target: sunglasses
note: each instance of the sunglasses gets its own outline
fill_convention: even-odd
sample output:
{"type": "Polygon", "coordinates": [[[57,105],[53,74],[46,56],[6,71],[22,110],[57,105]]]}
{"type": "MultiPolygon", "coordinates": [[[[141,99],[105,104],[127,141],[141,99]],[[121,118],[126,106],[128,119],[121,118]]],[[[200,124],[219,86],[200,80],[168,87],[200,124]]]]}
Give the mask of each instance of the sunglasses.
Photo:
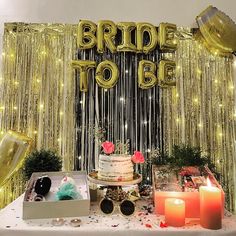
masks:
{"type": "Polygon", "coordinates": [[[131,216],[135,211],[135,206],[134,202],[131,201],[126,199],[119,203],[120,204],[115,204],[115,202],[109,198],[103,198],[100,202],[99,206],[101,211],[105,214],[112,214],[117,207],[118,207],[121,214],[125,216],[131,216]]]}

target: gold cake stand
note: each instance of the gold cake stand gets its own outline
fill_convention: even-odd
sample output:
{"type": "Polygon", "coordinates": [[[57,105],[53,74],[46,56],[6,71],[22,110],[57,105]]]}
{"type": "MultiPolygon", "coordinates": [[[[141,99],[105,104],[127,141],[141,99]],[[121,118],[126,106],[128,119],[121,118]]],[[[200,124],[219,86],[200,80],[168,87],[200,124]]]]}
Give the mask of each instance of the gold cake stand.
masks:
{"type": "Polygon", "coordinates": [[[142,180],[142,175],[135,173],[134,172],[133,179],[134,180],[126,181],[109,181],[103,180],[98,178],[98,172],[96,171],[94,171],[88,174],[88,180],[93,183],[96,184],[103,185],[105,189],[107,189],[105,194],[105,198],[109,198],[116,201],[121,201],[128,198],[129,197],[127,192],[122,189],[122,186],[128,186],[140,183],[142,180]]]}
{"type": "Polygon", "coordinates": [[[134,173],[133,178],[133,180],[127,181],[111,181],[103,180],[99,178],[98,177],[98,173],[97,171],[93,171],[88,174],[88,180],[91,182],[95,184],[98,184],[106,186],[127,186],[137,184],[141,182],[142,180],[142,175],[138,174],[139,173],[134,173]]]}

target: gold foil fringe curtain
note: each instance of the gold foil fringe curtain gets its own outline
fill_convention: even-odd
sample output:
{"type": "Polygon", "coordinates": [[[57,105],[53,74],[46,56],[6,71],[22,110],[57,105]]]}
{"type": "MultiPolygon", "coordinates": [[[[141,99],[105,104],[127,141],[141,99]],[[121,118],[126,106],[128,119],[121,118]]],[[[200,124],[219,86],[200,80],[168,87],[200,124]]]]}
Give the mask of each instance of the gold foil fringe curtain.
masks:
{"type": "Polygon", "coordinates": [[[21,169],[16,172],[5,182],[3,186],[0,187],[0,209],[2,208],[14,200],[19,196],[25,191],[25,186],[24,179],[22,171],[22,169],[21,169]]]}
{"type": "Polygon", "coordinates": [[[75,124],[74,120],[75,84],[72,67],[70,65],[71,61],[76,55],[76,30],[74,26],[70,25],[24,24],[19,23],[17,24],[5,24],[3,59],[3,75],[0,102],[1,115],[0,113],[1,134],[10,129],[25,133],[30,137],[34,138],[36,148],[52,148],[59,152],[63,157],[65,170],[73,169],[73,158],[75,155],[75,124]]]}
{"type": "MultiPolygon", "coordinates": [[[[76,37],[76,25],[11,23],[5,25],[4,44],[2,59],[3,63],[3,76],[1,80],[0,101],[0,119],[1,135],[10,129],[22,132],[34,138],[35,148],[54,148],[63,156],[65,170],[73,169],[77,153],[78,141],[76,135],[76,119],[75,108],[78,103],[75,99],[75,75],[70,65],[71,60],[77,58],[76,37]]],[[[235,104],[235,84],[232,73],[232,60],[227,58],[221,58],[216,55],[210,55],[199,43],[194,40],[190,31],[185,29],[179,29],[180,40],[177,52],[173,55],[163,54],[163,58],[174,57],[177,65],[176,73],[177,77],[177,84],[175,89],[161,89],[161,121],[159,121],[162,127],[162,137],[165,149],[169,151],[173,144],[184,143],[189,143],[193,145],[200,145],[205,152],[209,153],[221,172],[228,202],[228,208],[231,210],[235,209],[235,186],[236,182],[235,163],[236,155],[235,144],[236,136],[235,121],[236,117],[235,104]]],[[[2,191],[7,196],[9,190],[14,197],[21,192],[22,185],[13,177],[2,191]]],[[[87,156],[79,158],[96,158],[87,156]]]]}
{"type": "Polygon", "coordinates": [[[202,45],[195,41],[191,34],[188,30],[181,29],[183,40],[180,40],[177,51],[175,55],[175,60],[177,65],[176,70],[177,83],[176,88],[163,90],[162,97],[163,110],[162,115],[162,122],[163,128],[165,149],[169,151],[174,144],[178,144],[185,143],[194,146],[200,146],[205,154],[209,153],[222,177],[221,182],[224,188],[228,210],[236,210],[235,194],[236,188],[236,114],[236,95],[235,90],[236,82],[232,70],[233,63],[232,58],[226,58],[215,55],[211,55],[202,45]]]}

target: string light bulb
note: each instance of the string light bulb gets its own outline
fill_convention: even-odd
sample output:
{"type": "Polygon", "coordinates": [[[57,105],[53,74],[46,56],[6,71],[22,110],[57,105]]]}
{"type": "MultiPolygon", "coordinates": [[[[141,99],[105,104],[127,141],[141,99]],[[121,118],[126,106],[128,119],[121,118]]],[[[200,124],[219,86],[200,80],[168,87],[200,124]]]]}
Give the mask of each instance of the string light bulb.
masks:
{"type": "Polygon", "coordinates": [[[236,58],[233,62],[233,66],[236,67],[236,58]]]}
{"type": "Polygon", "coordinates": [[[198,68],[197,67],[197,72],[198,74],[202,74],[202,71],[198,68]]]}

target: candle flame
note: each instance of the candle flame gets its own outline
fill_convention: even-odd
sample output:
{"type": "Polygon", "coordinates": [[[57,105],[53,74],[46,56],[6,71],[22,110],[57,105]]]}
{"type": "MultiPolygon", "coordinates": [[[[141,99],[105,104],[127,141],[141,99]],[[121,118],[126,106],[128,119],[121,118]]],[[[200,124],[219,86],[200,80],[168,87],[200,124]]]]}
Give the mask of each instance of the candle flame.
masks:
{"type": "Polygon", "coordinates": [[[175,199],[174,203],[177,204],[182,204],[183,200],[179,199],[175,199]]]}
{"type": "Polygon", "coordinates": [[[211,181],[210,180],[208,176],[207,179],[207,185],[208,187],[212,187],[211,181]]]}

